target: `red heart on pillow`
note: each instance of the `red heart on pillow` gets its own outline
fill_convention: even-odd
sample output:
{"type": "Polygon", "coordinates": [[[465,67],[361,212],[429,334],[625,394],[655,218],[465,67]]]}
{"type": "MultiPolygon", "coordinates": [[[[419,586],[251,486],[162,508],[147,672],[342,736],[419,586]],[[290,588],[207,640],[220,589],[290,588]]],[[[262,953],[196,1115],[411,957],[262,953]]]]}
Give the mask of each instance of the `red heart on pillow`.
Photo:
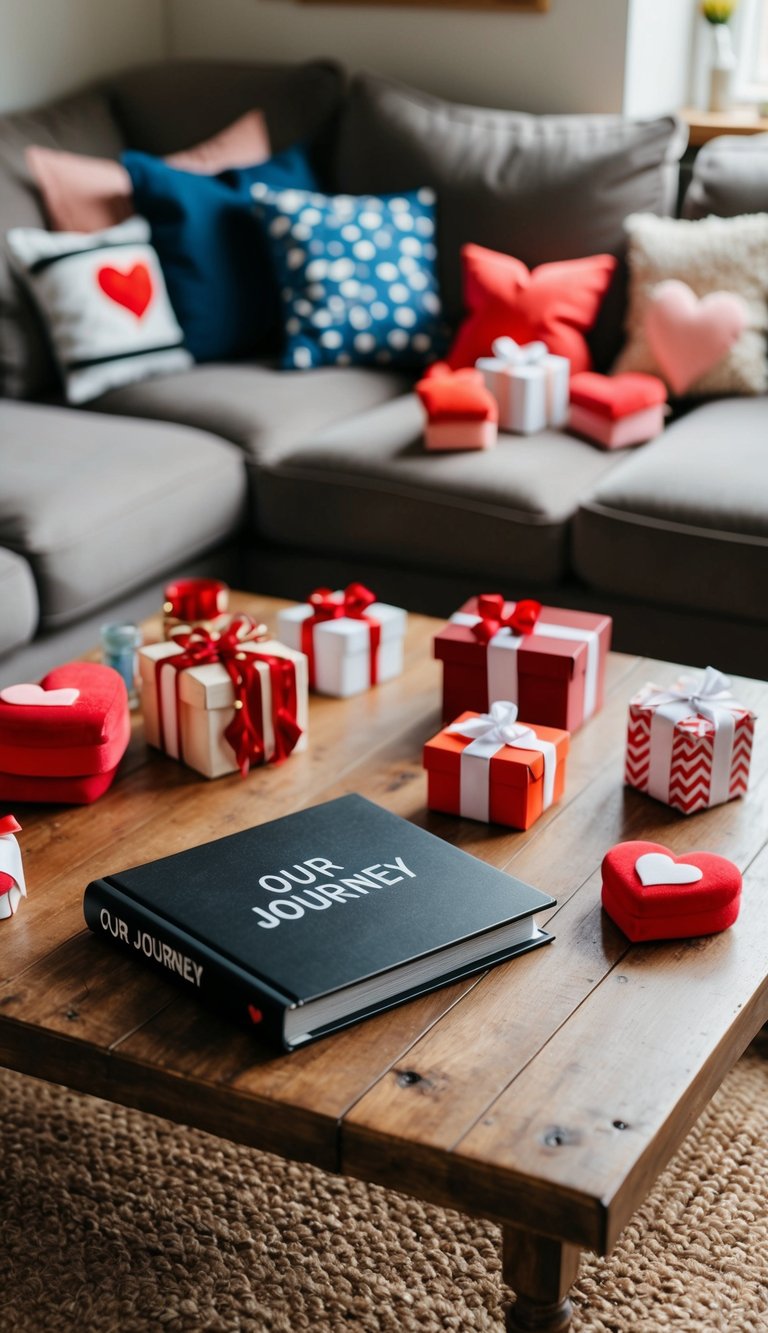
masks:
{"type": "Polygon", "coordinates": [[[440,372],[429,374],[416,385],[416,391],[424,407],[430,422],[458,421],[463,420],[494,422],[498,420],[498,408],[495,400],[486,387],[481,372],[470,368],[452,372],[446,367],[440,372]]]}
{"type": "Polygon", "coordinates": [[[724,930],[736,920],[740,905],[742,878],[737,866],[723,857],[708,852],[696,851],[677,856],[663,845],[642,841],[618,843],[605,856],[602,865],[602,904],[607,913],[627,936],[634,942],[706,935],[724,930]]]}
{"type": "Polygon", "coordinates": [[[135,263],[132,268],[125,272],[109,266],[100,268],[97,273],[98,284],[107,297],[116,303],[127,308],[139,319],[144,315],[152,299],[153,289],[151,274],[145,263],[135,263]]]}
{"type": "Polygon", "coordinates": [[[452,367],[473,366],[479,357],[490,355],[494,339],[507,336],[521,345],[540,340],[546,343],[550,353],[570,359],[572,373],[591,369],[591,356],[583,334],[592,327],[617,265],[614,256],[602,255],[541,265],[531,271],[521,260],[469,243],[461,250],[464,303],[468,312],[447,358],[452,367]]]}

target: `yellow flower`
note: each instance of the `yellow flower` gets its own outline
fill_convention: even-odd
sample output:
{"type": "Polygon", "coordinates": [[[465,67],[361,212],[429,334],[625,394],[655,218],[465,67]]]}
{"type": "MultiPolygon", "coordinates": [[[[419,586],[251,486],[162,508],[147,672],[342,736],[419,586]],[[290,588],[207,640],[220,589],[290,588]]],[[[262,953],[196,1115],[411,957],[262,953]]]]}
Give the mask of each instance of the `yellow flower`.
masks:
{"type": "Polygon", "coordinates": [[[737,0],[701,0],[701,11],[706,20],[712,24],[721,24],[728,23],[736,7],[737,0]]]}

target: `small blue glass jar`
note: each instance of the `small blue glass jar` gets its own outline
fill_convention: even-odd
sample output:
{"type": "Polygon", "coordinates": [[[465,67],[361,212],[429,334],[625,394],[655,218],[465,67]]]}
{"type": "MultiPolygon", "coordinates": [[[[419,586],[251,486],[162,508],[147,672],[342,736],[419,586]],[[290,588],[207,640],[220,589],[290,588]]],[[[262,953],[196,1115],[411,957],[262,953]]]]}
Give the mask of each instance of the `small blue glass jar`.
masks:
{"type": "Polygon", "coordinates": [[[123,623],[112,623],[101,626],[101,645],[103,662],[117,671],[125,682],[131,707],[138,705],[138,694],[136,686],[137,661],[136,653],[142,642],[141,632],[136,625],[123,623]]]}

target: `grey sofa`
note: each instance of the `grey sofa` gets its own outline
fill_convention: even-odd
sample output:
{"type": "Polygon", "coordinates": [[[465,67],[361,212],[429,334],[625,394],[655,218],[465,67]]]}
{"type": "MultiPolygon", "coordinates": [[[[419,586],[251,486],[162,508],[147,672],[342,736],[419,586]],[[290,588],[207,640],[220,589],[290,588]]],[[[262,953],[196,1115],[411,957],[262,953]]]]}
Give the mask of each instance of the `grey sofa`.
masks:
{"type": "MultiPolygon", "coordinates": [[[[301,596],[318,583],[366,577],[383,597],[441,615],[482,587],[613,612],[617,647],[763,675],[768,645],[768,620],[761,595],[768,573],[768,402],[762,398],[703,404],[674,422],[656,443],[615,457],[561,432],[505,438],[488,454],[426,456],[421,445],[421,413],[406,376],[380,370],[347,368],[282,373],[273,362],[210,364],[110,392],[86,411],[63,406],[37,317],[0,256],[0,668],[0,683],[53,663],[91,639],[98,620],[139,612],[156,603],[162,576],[201,566],[261,591],[301,596]]],[[[600,251],[623,252],[622,220],[629,211],[672,211],[685,135],[673,117],[632,124],[615,117],[537,117],[456,106],[366,75],[351,82],[330,62],[291,67],[189,62],[137,69],[56,105],[0,119],[0,227],[46,224],[22,154],[27,142],[116,157],[126,144],[162,154],[215,132],[252,105],[264,108],[276,151],[299,138],[309,142],[328,188],[357,193],[435,186],[439,198],[441,283],[449,319],[460,318],[458,247],[469,240],[517,254],[530,264],[600,251]]],[[[763,144],[758,190],[753,165],[744,179],[723,149],[700,154],[690,192],[690,215],[768,206],[768,150],[763,144]]],[[[591,338],[596,364],[607,369],[620,343],[623,300],[621,269],[591,338]]]]}

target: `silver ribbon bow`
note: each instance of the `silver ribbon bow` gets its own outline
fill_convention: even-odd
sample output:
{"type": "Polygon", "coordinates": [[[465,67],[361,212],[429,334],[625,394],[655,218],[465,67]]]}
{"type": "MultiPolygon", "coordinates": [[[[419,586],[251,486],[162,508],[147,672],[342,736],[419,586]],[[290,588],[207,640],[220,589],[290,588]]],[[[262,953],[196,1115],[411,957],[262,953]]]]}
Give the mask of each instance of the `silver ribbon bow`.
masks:
{"type": "Polygon", "coordinates": [[[525,344],[519,344],[509,336],[502,336],[494,340],[492,344],[492,352],[494,357],[510,367],[515,366],[535,365],[541,363],[549,355],[547,345],[542,341],[535,341],[525,344]]]}
{"type": "Polygon", "coordinates": [[[524,738],[535,739],[535,734],[531,728],[517,723],[518,707],[516,703],[509,701],[496,701],[491,706],[491,711],[463,721],[451,724],[447,729],[449,733],[459,734],[475,739],[481,739],[499,747],[506,744],[519,745],[524,738]]]}

